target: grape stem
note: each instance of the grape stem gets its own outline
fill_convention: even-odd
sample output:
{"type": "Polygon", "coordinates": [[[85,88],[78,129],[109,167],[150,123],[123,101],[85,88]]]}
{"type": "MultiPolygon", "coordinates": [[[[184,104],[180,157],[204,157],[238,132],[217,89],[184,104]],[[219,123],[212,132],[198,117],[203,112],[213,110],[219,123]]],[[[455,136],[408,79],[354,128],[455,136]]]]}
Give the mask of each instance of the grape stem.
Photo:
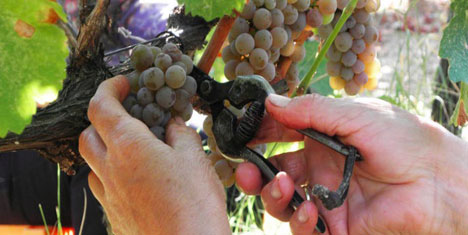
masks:
{"type": "Polygon", "coordinates": [[[328,50],[332,44],[349,17],[351,16],[357,4],[358,0],[351,0],[344,9],[342,14],[332,32],[325,42],[322,48],[316,58],[310,70],[301,81],[297,88],[294,91],[291,96],[292,97],[303,95],[305,91],[310,84],[314,75],[316,74],[318,67],[325,56],[328,50]]]}
{"type": "Polygon", "coordinates": [[[200,60],[198,66],[202,71],[208,74],[210,70],[224,43],[229,33],[232,26],[233,26],[234,22],[237,17],[224,16],[219,22],[213,35],[200,60]]]}

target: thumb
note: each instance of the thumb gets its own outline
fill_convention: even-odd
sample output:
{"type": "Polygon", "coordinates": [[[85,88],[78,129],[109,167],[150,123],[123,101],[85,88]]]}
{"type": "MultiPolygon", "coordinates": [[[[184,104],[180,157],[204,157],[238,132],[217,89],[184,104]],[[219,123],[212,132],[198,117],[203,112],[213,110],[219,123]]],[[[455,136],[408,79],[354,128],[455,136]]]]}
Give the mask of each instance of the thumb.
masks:
{"type": "Polygon", "coordinates": [[[171,119],[167,127],[166,138],[166,143],[174,149],[182,151],[203,151],[200,136],[191,128],[186,126],[184,122],[180,117],[176,117],[175,119],[171,119]]]}
{"type": "Polygon", "coordinates": [[[347,136],[358,130],[364,125],[362,115],[366,108],[361,102],[355,102],[351,99],[335,99],[321,96],[317,94],[307,95],[291,99],[291,98],[281,96],[274,94],[270,94],[265,102],[267,111],[272,118],[281,123],[288,128],[295,129],[303,129],[310,128],[329,135],[347,136]]]}

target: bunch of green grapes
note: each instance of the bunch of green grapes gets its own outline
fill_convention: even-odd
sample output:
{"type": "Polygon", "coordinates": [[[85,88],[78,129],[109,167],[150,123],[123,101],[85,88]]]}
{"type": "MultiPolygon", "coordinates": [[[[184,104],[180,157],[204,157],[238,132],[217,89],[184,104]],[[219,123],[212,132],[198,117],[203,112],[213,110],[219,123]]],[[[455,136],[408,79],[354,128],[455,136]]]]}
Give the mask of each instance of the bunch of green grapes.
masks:
{"type": "MultiPolygon", "coordinates": [[[[276,76],[277,65],[281,57],[289,57],[292,61],[296,63],[304,59],[306,51],[303,45],[296,44],[295,40],[298,38],[306,26],[306,12],[310,6],[310,0],[252,0],[244,6],[243,11],[236,20],[228,36],[229,44],[222,51],[222,58],[226,64],[224,72],[226,77],[231,80],[241,75],[249,75],[256,74],[262,76],[268,81],[272,81],[276,76]]],[[[288,76],[286,79],[290,85],[296,85],[299,81],[297,76],[295,77],[288,76]]]]}
{"type": "MultiPolygon", "coordinates": [[[[330,84],[333,89],[337,90],[344,89],[348,95],[355,95],[365,89],[371,90],[375,88],[377,84],[377,77],[380,73],[380,63],[376,56],[376,51],[375,44],[379,37],[379,33],[370,14],[376,12],[380,6],[380,0],[359,0],[353,13],[341,29],[333,44],[329,49],[327,53],[328,62],[327,65],[327,71],[330,76],[330,84]]],[[[315,0],[311,8],[307,13],[307,24],[312,27],[318,28],[319,37],[324,40],[328,38],[339,19],[344,8],[350,0],[315,0]]]]}
{"type": "Polygon", "coordinates": [[[123,101],[123,105],[128,112],[134,117],[144,122],[156,137],[164,141],[165,137],[165,127],[171,117],[176,116],[180,116],[183,120],[187,121],[192,117],[193,108],[190,100],[196,94],[197,84],[194,78],[189,75],[193,68],[193,64],[192,59],[188,56],[183,54],[175,44],[171,43],[166,43],[163,48],[140,45],[136,46],[133,50],[130,59],[131,63],[135,70],[131,73],[127,75],[131,86],[131,92],[127,98],[123,101]]]}

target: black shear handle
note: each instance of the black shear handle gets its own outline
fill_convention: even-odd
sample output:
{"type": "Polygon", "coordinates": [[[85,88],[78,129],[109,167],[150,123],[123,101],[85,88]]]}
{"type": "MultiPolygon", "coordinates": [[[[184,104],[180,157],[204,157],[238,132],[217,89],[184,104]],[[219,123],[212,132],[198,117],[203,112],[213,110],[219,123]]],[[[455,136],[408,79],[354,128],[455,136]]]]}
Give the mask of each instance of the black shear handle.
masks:
{"type": "MultiPolygon", "coordinates": [[[[247,159],[250,162],[254,163],[260,170],[264,176],[269,181],[273,180],[276,175],[279,171],[271,162],[266,159],[259,153],[249,148],[245,148],[242,152],[243,158],[247,159]]],[[[299,207],[304,200],[299,193],[295,191],[292,198],[290,202],[290,206],[295,210],[299,207]]],[[[316,229],[318,232],[323,233],[326,231],[326,227],[322,219],[319,217],[317,222],[316,229]]]]}

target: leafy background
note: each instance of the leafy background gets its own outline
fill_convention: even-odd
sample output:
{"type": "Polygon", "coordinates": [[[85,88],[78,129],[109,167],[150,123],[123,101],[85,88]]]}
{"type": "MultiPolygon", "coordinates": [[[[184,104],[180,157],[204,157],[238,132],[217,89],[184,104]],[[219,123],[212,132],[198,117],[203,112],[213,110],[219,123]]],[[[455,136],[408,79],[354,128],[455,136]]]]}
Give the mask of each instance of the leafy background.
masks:
{"type": "Polygon", "coordinates": [[[8,131],[19,133],[31,122],[32,115],[36,112],[36,101],[40,101],[44,96],[55,97],[62,86],[62,81],[66,76],[65,70],[68,53],[65,34],[60,28],[53,24],[43,22],[52,7],[63,20],[67,19],[61,8],[57,3],[46,0],[0,0],[0,52],[0,106],[2,110],[0,114],[0,137],[4,137],[8,131]],[[20,37],[14,29],[15,23],[20,19],[35,28],[34,34],[29,38],[20,37]]]}

